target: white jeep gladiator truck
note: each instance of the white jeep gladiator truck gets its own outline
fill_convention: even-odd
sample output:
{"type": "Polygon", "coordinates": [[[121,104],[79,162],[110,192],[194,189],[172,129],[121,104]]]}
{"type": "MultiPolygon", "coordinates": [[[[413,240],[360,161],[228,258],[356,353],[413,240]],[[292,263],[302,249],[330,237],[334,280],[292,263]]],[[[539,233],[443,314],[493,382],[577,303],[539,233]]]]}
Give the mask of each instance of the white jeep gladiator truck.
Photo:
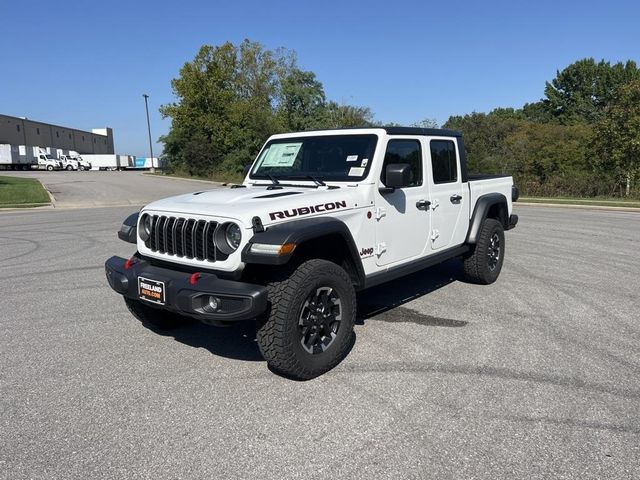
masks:
{"type": "Polygon", "coordinates": [[[154,201],[126,219],[117,235],[138,247],[132,258],[111,257],[104,266],[111,289],[122,295],[128,308],[139,320],[155,328],[170,328],[192,317],[212,326],[256,318],[258,347],[272,369],[291,378],[310,379],[334,367],[347,354],[356,318],[356,292],[403,276],[455,257],[463,259],[465,276],[474,283],[489,284],[497,280],[505,256],[505,231],[514,227],[518,219],[511,208],[519,193],[510,176],[469,176],[462,135],[450,130],[391,127],[317,131],[270,136],[241,184],[154,201]]]}

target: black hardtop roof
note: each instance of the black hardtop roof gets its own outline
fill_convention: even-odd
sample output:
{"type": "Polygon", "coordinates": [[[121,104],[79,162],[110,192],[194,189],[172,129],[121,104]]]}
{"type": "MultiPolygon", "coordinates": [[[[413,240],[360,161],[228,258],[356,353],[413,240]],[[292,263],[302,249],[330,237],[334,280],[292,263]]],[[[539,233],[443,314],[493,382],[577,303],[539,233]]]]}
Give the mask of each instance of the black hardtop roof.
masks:
{"type": "Polygon", "coordinates": [[[392,127],[381,127],[390,135],[415,135],[438,136],[444,136],[461,137],[462,133],[458,131],[446,129],[432,128],[406,127],[398,127],[394,126],[392,127]]]}
{"type": "MultiPolygon", "coordinates": [[[[395,126],[374,126],[372,127],[351,127],[327,129],[314,129],[305,131],[305,133],[317,131],[340,130],[344,130],[379,129],[385,130],[388,135],[412,135],[435,136],[462,137],[462,133],[458,131],[446,129],[432,128],[409,127],[395,126]]],[[[292,134],[297,132],[288,132],[292,134]]]]}

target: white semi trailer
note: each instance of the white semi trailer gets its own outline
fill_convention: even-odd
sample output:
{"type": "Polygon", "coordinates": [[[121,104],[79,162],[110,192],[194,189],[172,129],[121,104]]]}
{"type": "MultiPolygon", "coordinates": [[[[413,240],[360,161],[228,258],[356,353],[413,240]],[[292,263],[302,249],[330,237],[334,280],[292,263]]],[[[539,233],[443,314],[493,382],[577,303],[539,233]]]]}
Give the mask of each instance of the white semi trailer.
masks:
{"type": "Polygon", "coordinates": [[[135,167],[135,157],[130,155],[104,154],[83,154],[82,158],[91,164],[91,170],[121,170],[135,167]]]}
{"type": "Polygon", "coordinates": [[[38,163],[37,156],[25,146],[19,146],[7,144],[0,144],[0,169],[7,170],[29,170],[33,167],[37,167],[38,163]]]}
{"type": "Polygon", "coordinates": [[[8,144],[0,144],[0,168],[5,169],[14,169],[14,157],[17,157],[17,148],[14,153],[14,147],[8,144]]]}

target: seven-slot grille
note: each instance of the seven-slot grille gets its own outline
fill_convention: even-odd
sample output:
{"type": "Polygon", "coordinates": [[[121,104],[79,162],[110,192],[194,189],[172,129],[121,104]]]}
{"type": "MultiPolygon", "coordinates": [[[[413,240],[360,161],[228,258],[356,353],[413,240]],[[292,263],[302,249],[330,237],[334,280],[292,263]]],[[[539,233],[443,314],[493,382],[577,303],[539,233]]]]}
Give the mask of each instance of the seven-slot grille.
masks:
{"type": "Polygon", "coordinates": [[[155,252],[200,260],[205,260],[214,262],[218,259],[223,259],[228,257],[216,248],[214,232],[218,226],[218,222],[164,216],[152,215],[151,231],[149,239],[144,243],[148,248],[155,252]]]}

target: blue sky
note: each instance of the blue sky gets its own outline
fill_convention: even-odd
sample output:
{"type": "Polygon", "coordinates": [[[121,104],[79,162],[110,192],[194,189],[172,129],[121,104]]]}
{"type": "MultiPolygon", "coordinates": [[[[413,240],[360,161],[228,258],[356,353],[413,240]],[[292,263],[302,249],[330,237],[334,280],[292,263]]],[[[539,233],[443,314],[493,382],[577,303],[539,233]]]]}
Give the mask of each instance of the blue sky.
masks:
{"type": "Polygon", "coordinates": [[[92,2],[82,1],[0,1],[1,37],[0,44],[0,112],[84,129],[112,126],[118,153],[148,154],[143,93],[149,93],[153,139],[168,131],[169,122],[160,118],[158,106],[173,100],[170,83],[183,63],[193,58],[201,44],[240,43],[245,37],[273,48],[281,46],[297,51],[300,67],[316,72],[330,99],[371,107],[377,120],[407,124],[429,117],[443,123],[450,115],[489,110],[499,106],[517,106],[542,98],[544,82],[554,77],[556,71],[584,56],[617,61],[632,59],[640,64],[640,1],[564,1],[506,2],[346,1],[192,1],[170,2],[162,0],[92,2]]]}

